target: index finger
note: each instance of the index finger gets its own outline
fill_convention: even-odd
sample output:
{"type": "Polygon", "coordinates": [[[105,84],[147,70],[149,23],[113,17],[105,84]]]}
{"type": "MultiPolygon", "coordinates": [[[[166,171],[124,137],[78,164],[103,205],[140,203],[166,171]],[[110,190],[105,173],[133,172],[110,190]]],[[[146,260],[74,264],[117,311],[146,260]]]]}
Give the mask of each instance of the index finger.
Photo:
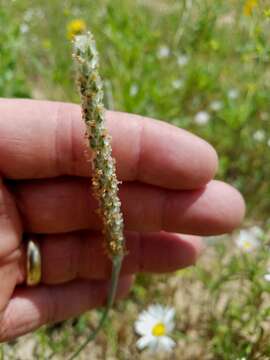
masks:
{"type": "MultiPolygon", "coordinates": [[[[77,105],[57,102],[11,99],[1,99],[0,104],[0,171],[4,177],[15,179],[46,178],[64,175],[83,176],[89,176],[91,170],[88,161],[91,157],[91,151],[87,149],[85,135],[85,127],[81,117],[81,108],[77,105]]],[[[217,158],[215,150],[205,141],[183,130],[163,122],[131,114],[107,111],[106,116],[107,125],[112,138],[113,155],[116,159],[117,175],[122,181],[141,181],[146,183],[169,188],[180,189],[193,189],[205,185],[214,175],[217,165],[217,158]]]]}

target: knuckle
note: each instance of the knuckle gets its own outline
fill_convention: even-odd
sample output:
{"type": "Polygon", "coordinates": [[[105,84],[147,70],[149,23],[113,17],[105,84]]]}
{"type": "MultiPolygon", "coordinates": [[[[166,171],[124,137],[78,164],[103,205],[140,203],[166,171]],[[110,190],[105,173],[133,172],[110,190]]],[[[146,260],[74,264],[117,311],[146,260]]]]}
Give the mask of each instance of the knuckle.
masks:
{"type": "Polygon", "coordinates": [[[78,107],[72,104],[58,103],[56,110],[55,118],[56,123],[55,140],[55,166],[58,171],[63,174],[72,174],[77,173],[77,169],[84,156],[83,152],[85,149],[82,150],[81,141],[80,131],[78,128],[78,107]]]}

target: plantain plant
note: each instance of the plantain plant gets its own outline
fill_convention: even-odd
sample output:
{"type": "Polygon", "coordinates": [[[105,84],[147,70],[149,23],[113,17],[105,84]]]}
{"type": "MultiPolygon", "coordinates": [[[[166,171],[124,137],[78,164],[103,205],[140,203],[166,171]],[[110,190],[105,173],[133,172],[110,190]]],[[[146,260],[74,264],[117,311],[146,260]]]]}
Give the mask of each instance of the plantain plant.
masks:
{"type": "Polygon", "coordinates": [[[111,283],[108,296],[107,304],[97,327],[71,357],[70,360],[76,358],[89,342],[94,339],[106,320],[110,309],[114,301],[124,253],[123,217],[121,210],[121,203],[118,196],[118,181],[116,175],[115,159],[112,157],[111,138],[105,126],[105,109],[103,103],[103,86],[102,81],[99,75],[99,61],[95,41],[91,32],[74,37],[73,46],[74,50],[73,55],[75,62],[77,73],[77,81],[81,99],[82,115],[86,128],[86,136],[88,140],[88,145],[93,155],[91,163],[92,165],[92,185],[94,196],[98,201],[99,207],[98,212],[102,220],[103,226],[103,232],[108,256],[112,259],[112,268],[111,283]]]}

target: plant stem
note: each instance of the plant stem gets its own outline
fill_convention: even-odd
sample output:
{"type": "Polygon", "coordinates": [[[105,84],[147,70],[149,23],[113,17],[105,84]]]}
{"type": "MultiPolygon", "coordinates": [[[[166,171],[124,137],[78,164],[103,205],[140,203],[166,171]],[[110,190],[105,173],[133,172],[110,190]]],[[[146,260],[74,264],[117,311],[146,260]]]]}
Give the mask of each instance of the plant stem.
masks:
{"type": "Polygon", "coordinates": [[[118,282],[123,258],[123,256],[119,255],[121,256],[115,256],[112,260],[112,270],[111,283],[106,307],[96,328],[87,338],[85,341],[76,351],[69,359],[70,360],[71,360],[75,359],[88,344],[90,342],[95,339],[95,338],[98,333],[102,328],[108,316],[109,312],[109,311],[113,305],[115,299],[118,282]]]}

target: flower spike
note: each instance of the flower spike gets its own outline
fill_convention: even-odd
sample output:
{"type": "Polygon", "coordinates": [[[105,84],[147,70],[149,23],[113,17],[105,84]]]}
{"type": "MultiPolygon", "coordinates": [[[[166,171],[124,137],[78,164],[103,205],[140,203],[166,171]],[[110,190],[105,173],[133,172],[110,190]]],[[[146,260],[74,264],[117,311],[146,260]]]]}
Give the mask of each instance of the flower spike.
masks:
{"type": "Polygon", "coordinates": [[[106,320],[110,309],[114,301],[124,253],[123,217],[121,210],[121,203],[118,196],[118,181],[116,175],[115,161],[112,157],[111,138],[108,133],[105,124],[105,111],[103,103],[103,85],[98,71],[99,67],[99,60],[94,39],[91,33],[87,32],[86,34],[76,36],[74,40],[74,50],[73,55],[77,70],[77,81],[81,97],[82,109],[82,116],[86,126],[86,133],[89,148],[91,148],[93,156],[92,161],[93,174],[92,177],[92,185],[95,198],[98,200],[99,206],[98,212],[102,220],[103,226],[103,230],[107,251],[112,261],[112,268],[111,285],[109,291],[107,305],[96,329],[77,350],[71,357],[70,360],[76,358],[89,342],[94,339],[106,320]]]}

